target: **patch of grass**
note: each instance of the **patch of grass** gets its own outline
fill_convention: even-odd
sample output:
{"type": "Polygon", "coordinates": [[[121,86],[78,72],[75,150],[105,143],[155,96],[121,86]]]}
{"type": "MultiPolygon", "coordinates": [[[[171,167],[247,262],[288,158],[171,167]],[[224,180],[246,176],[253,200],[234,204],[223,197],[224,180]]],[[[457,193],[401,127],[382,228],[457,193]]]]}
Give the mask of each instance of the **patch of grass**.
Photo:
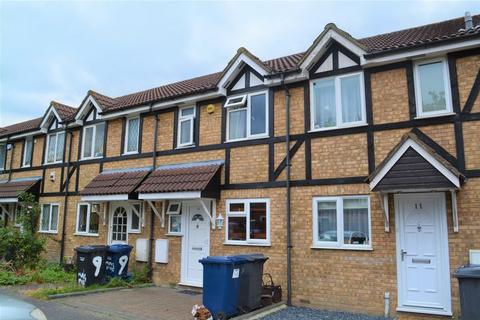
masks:
{"type": "Polygon", "coordinates": [[[57,264],[43,264],[35,270],[24,270],[22,273],[16,272],[8,268],[0,266],[0,286],[11,285],[22,285],[30,283],[45,283],[49,284],[62,283],[75,283],[76,276],[74,272],[70,271],[70,272],[65,271],[61,265],[57,264]]]}
{"type": "Polygon", "coordinates": [[[10,270],[0,269],[0,286],[15,285],[21,285],[33,282],[33,278],[31,274],[17,274],[14,272],[10,270]]]}

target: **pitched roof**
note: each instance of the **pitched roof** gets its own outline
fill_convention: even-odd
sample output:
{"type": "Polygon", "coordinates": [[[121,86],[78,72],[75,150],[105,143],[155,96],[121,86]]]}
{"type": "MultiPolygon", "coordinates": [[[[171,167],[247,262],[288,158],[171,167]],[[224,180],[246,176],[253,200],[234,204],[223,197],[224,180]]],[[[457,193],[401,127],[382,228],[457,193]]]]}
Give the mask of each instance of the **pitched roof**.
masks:
{"type": "Polygon", "coordinates": [[[31,179],[25,179],[14,181],[16,180],[4,182],[0,182],[0,199],[5,198],[17,198],[19,194],[23,191],[29,191],[42,179],[38,178],[31,179]]]}
{"type": "Polygon", "coordinates": [[[68,121],[73,120],[78,109],[52,100],[51,104],[55,109],[61,118],[61,121],[68,121]]]}
{"type": "Polygon", "coordinates": [[[33,130],[38,129],[39,126],[43,119],[43,117],[39,117],[41,118],[37,118],[30,120],[18,123],[8,126],[1,128],[0,133],[0,137],[8,136],[9,135],[21,133],[33,130]]]}
{"type": "Polygon", "coordinates": [[[148,178],[137,188],[137,192],[142,193],[153,193],[176,192],[197,191],[201,191],[205,190],[223,163],[216,161],[211,162],[195,163],[162,166],[152,172],[148,178]]]}
{"type": "Polygon", "coordinates": [[[136,187],[140,184],[150,171],[150,168],[137,168],[139,169],[134,169],[114,171],[109,171],[103,172],[95,177],[80,193],[82,195],[107,195],[130,194],[134,192],[136,187]]]}

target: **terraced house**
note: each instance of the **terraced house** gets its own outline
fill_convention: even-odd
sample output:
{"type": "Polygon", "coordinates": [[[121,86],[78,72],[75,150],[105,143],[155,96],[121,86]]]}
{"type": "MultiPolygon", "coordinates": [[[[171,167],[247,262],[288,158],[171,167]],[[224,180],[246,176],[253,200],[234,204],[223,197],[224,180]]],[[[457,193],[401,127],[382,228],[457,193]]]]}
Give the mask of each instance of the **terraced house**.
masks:
{"type": "Polygon", "coordinates": [[[223,255],[258,251],[270,257],[265,267],[282,286],[293,304],[382,315],[385,309],[401,317],[453,316],[459,313],[458,283],[451,275],[457,266],[479,259],[480,238],[480,14],[359,39],[329,23],[306,51],[264,62],[241,47],[223,71],[115,98],[90,90],[77,109],[52,101],[43,117],[0,129],[0,200],[4,221],[14,224],[18,191],[26,190],[38,195],[42,208],[39,231],[49,239],[46,255],[53,260],[73,259],[75,246],[86,244],[128,243],[135,246],[130,264],[150,265],[155,283],[202,286],[202,269],[197,260],[208,255],[223,255]]]}

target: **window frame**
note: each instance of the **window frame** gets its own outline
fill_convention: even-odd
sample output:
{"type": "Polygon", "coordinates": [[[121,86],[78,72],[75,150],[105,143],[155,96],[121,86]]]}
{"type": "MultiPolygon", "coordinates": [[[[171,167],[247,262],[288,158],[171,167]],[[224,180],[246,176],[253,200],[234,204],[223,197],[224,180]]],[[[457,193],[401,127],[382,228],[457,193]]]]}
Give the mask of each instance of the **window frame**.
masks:
{"type": "Polygon", "coordinates": [[[223,108],[226,108],[226,120],[225,131],[226,142],[232,142],[248,140],[265,138],[269,137],[269,98],[269,94],[268,90],[263,90],[261,91],[257,91],[245,94],[232,95],[227,98],[227,102],[230,100],[244,96],[247,97],[241,100],[246,100],[246,102],[231,104],[229,107],[226,103],[223,108]],[[265,133],[251,134],[251,97],[265,94],[265,133]],[[246,136],[241,138],[231,139],[229,135],[230,123],[230,118],[229,116],[231,112],[237,112],[242,109],[246,109],[246,136]]]}
{"type": "Polygon", "coordinates": [[[355,72],[347,73],[331,76],[317,78],[310,80],[310,132],[333,130],[352,127],[362,126],[367,124],[366,115],[365,87],[364,80],[364,75],[363,71],[357,71],[355,72]],[[332,79],[334,80],[335,90],[335,102],[336,122],[335,126],[319,128],[315,128],[315,119],[316,111],[315,102],[314,83],[320,81],[332,79]],[[343,122],[343,118],[341,98],[341,79],[348,77],[355,76],[360,75],[360,89],[361,111],[362,118],[360,121],[350,122],[343,122]]]}
{"type": "Polygon", "coordinates": [[[196,106],[191,106],[180,107],[178,110],[177,135],[177,148],[182,148],[195,146],[194,136],[196,113],[196,106]],[[181,127],[182,122],[187,122],[185,121],[190,121],[190,138],[188,142],[186,143],[181,143],[182,125],[181,127]],[[192,109],[193,113],[189,115],[183,116],[182,115],[182,110],[186,110],[184,109],[192,109]]]}
{"type": "Polygon", "coordinates": [[[24,141],[24,146],[22,162],[22,168],[29,167],[33,166],[32,165],[33,159],[33,144],[34,140],[33,137],[26,137],[24,141]],[[29,142],[31,143],[31,147],[29,155],[30,157],[30,163],[28,164],[25,163],[25,161],[27,157],[27,149],[28,151],[27,144],[29,142]]]}
{"type": "Polygon", "coordinates": [[[4,149],[3,150],[3,157],[1,153],[0,154],[0,171],[4,171],[6,166],[7,152],[7,143],[5,142],[0,142],[0,150],[4,149]]]}
{"type": "Polygon", "coordinates": [[[369,195],[355,195],[351,196],[327,196],[313,197],[312,202],[312,249],[332,249],[355,250],[372,250],[372,234],[371,211],[371,203],[369,195]],[[344,220],[343,201],[346,199],[367,199],[368,223],[369,232],[368,230],[369,243],[368,245],[352,244],[344,244],[344,220]],[[322,201],[336,201],[336,208],[337,240],[336,242],[318,241],[318,203],[322,201]]]}
{"type": "MultiPolygon", "coordinates": [[[[77,203],[77,209],[76,222],[75,235],[90,236],[99,236],[100,229],[97,233],[94,233],[90,232],[90,228],[91,208],[91,204],[87,202],[81,202],[77,203]],[[79,231],[79,220],[80,206],[81,206],[86,204],[87,208],[86,227],[86,231],[79,231]]],[[[99,222],[99,230],[100,228],[100,220],[99,222]]]]}
{"type": "Polygon", "coordinates": [[[125,125],[125,133],[123,150],[124,150],[123,154],[126,155],[133,154],[137,154],[139,153],[140,135],[141,134],[140,129],[140,116],[136,115],[138,116],[134,116],[126,118],[125,125]],[[128,140],[130,132],[129,127],[129,122],[133,120],[138,120],[138,124],[137,141],[136,149],[132,151],[128,151],[128,140]]]}
{"type": "Polygon", "coordinates": [[[416,118],[431,117],[439,116],[448,115],[453,113],[453,108],[451,88],[449,69],[448,62],[445,57],[436,57],[438,58],[426,59],[421,59],[414,62],[414,88],[415,94],[416,114],[416,118]],[[446,110],[436,111],[430,111],[424,112],[423,107],[421,93],[421,79],[419,69],[420,66],[425,65],[432,64],[442,62],[443,76],[443,81],[445,93],[446,110]]]}
{"type": "Polygon", "coordinates": [[[225,218],[225,240],[224,244],[233,245],[238,245],[267,246],[271,246],[270,237],[270,198],[254,198],[252,199],[226,199],[225,218]],[[250,203],[266,203],[266,239],[250,239],[250,203]],[[246,240],[229,240],[228,235],[229,221],[230,217],[246,217],[246,240]],[[230,212],[230,204],[244,204],[244,212],[230,212]]]}
{"type": "Polygon", "coordinates": [[[62,163],[64,158],[65,148],[65,143],[66,131],[62,130],[56,132],[50,133],[46,135],[46,142],[45,155],[44,164],[51,164],[62,163]],[[50,136],[55,136],[55,145],[54,160],[51,162],[48,161],[48,152],[50,145],[50,136]],[[63,154],[61,155],[62,159],[60,160],[56,160],[57,158],[59,136],[60,134],[64,134],[64,139],[63,154]]]}
{"type": "Polygon", "coordinates": [[[82,136],[81,160],[100,159],[104,157],[104,151],[106,140],[106,134],[105,136],[107,123],[105,122],[99,122],[97,123],[91,124],[83,127],[82,136]],[[104,124],[104,139],[103,144],[102,155],[100,156],[94,156],[95,152],[95,143],[97,132],[97,127],[102,124],[104,124]],[[89,128],[93,128],[92,140],[91,149],[91,156],[87,157],[84,157],[85,143],[86,139],[85,138],[85,131],[89,128]]]}
{"type": "Polygon", "coordinates": [[[143,210],[143,204],[140,202],[135,202],[130,204],[131,208],[131,213],[128,217],[128,233],[139,234],[141,233],[143,218],[144,217],[143,210]],[[132,228],[132,219],[133,215],[137,215],[139,219],[139,224],[137,229],[132,228]],[[135,209],[135,205],[140,205],[139,209],[138,213],[135,209]]]}
{"type": "Polygon", "coordinates": [[[42,203],[40,204],[41,208],[40,219],[38,232],[41,233],[57,234],[58,232],[58,227],[60,215],[60,204],[58,203],[42,203]],[[42,222],[44,214],[44,208],[45,204],[49,206],[49,215],[48,230],[43,230],[42,227],[42,222]],[[52,228],[52,216],[53,210],[52,210],[55,205],[57,208],[57,219],[55,229],[52,228]]]}

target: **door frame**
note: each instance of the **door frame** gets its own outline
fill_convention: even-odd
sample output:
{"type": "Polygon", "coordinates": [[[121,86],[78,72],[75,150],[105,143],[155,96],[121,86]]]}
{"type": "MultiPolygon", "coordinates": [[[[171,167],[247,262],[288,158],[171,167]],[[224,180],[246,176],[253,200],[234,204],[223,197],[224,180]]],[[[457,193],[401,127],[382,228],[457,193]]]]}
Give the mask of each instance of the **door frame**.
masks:
{"type": "MultiPolygon", "coordinates": [[[[190,205],[198,204],[202,209],[202,213],[208,222],[208,230],[209,244],[207,248],[207,257],[210,253],[211,239],[211,233],[210,229],[211,227],[211,223],[207,213],[200,204],[197,200],[186,200],[181,202],[182,224],[182,229],[183,233],[182,240],[182,245],[180,279],[180,284],[195,287],[203,287],[203,284],[193,282],[189,281],[186,276],[187,269],[186,265],[188,262],[188,248],[189,232],[189,228],[188,224],[190,221],[190,205]]],[[[203,278],[201,282],[203,283],[203,278]]]]}
{"type": "Polygon", "coordinates": [[[447,214],[445,192],[431,192],[427,193],[398,193],[394,195],[396,230],[396,256],[397,278],[397,311],[452,316],[451,301],[451,289],[450,266],[448,239],[447,214]],[[422,196],[434,197],[434,207],[440,216],[438,221],[437,230],[439,236],[439,253],[438,266],[440,268],[440,277],[442,280],[440,287],[443,293],[442,303],[445,308],[441,309],[417,306],[403,306],[404,283],[404,276],[402,267],[401,254],[402,244],[401,235],[404,229],[401,217],[404,213],[400,209],[399,202],[403,199],[413,198],[422,196]]]}
{"type": "Polygon", "coordinates": [[[109,207],[108,228],[108,233],[107,244],[109,245],[113,244],[112,239],[113,220],[114,210],[115,209],[120,206],[124,207],[126,211],[127,217],[127,224],[126,241],[117,241],[114,243],[128,244],[129,232],[130,217],[129,216],[129,203],[127,202],[110,202],[109,207]]]}

